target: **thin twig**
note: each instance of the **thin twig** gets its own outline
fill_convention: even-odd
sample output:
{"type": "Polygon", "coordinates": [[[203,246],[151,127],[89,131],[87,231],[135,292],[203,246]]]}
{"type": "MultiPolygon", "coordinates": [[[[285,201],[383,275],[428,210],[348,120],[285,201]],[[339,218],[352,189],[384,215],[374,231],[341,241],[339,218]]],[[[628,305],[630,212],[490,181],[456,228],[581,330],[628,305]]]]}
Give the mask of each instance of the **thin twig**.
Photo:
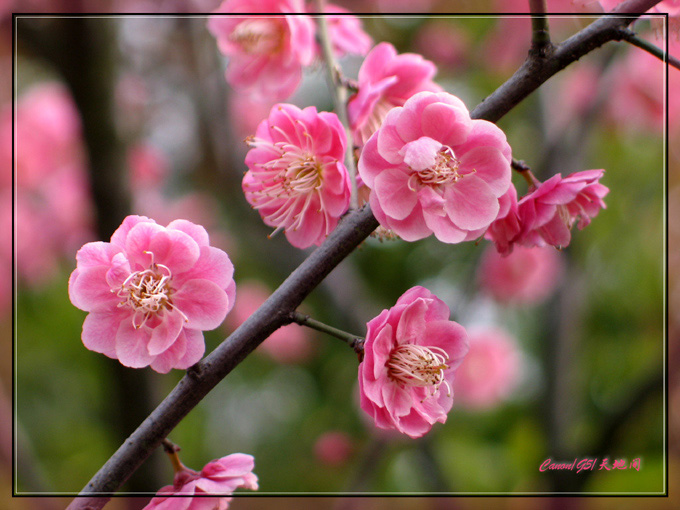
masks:
{"type": "Polygon", "coordinates": [[[628,29],[620,29],[621,39],[651,54],[661,60],[678,69],[680,69],[680,60],[669,53],[667,53],[662,49],[648,41],[640,37],[634,32],[628,29]]]}
{"type": "Polygon", "coordinates": [[[357,354],[361,361],[363,352],[364,339],[356,335],[353,335],[344,331],[325,324],[297,311],[289,313],[290,320],[302,326],[305,326],[330,335],[343,341],[349,345],[357,354]]]}
{"type": "Polygon", "coordinates": [[[354,145],[348,118],[347,113],[347,96],[348,89],[346,83],[343,79],[338,65],[333,54],[326,18],[323,14],[325,10],[325,4],[324,0],[316,0],[317,10],[319,14],[317,20],[319,28],[319,37],[325,62],[328,71],[327,75],[333,100],[335,113],[345,129],[347,137],[347,143],[345,161],[345,165],[349,172],[351,184],[351,200],[350,205],[351,209],[358,209],[358,197],[356,172],[356,167],[354,159],[354,145]]]}
{"type": "Polygon", "coordinates": [[[532,43],[531,50],[534,55],[544,58],[550,55],[554,48],[551,42],[549,33],[548,20],[546,14],[546,0],[529,0],[530,11],[532,14],[532,43]]]}

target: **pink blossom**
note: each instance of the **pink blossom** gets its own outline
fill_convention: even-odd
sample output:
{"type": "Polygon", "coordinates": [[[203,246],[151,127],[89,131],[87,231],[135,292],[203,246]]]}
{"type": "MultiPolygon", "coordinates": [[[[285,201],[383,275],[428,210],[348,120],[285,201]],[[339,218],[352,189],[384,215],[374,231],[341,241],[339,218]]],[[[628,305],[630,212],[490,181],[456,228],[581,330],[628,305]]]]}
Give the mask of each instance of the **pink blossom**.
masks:
{"type": "Polygon", "coordinates": [[[601,208],[606,208],[603,198],[610,190],[598,182],[605,170],[588,170],[572,174],[563,179],[560,174],[555,175],[543,183],[519,201],[518,208],[522,230],[519,235],[520,242],[526,246],[540,246],[551,245],[559,248],[568,246],[571,238],[570,229],[578,219],[578,228],[582,229],[590,223],[591,219],[596,216],[601,208]]]}
{"type": "Polygon", "coordinates": [[[471,43],[470,38],[466,32],[444,19],[428,22],[419,28],[415,40],[415,45],[423,56],[443,65],[450,72],[455,72],[467,64],[471,43]]]}
{"type": "Polygon", "coordinates": [[[235,294],[232,263],[226,253],[209,245],[209,237],[204,228],[185,220],[175,220],[165,227],[146,217],[128,216],[112,236],[110,242],[87,243],[77,253],[77,266],[69,278],[69,297],[75,306],[89,313],[83,325],[82,340],[87,348],[118,360],[125,366],[137,368],[148,366],[161,373],[167,373],[171,368],[185,369],[199,361],[205,349],[202,331],[217,328],[233,305],[235,294]]]}
{"type": "Polygon", "coordinates": [[[314,453],[317,460],[323,464],[334,467],[344,465],[349,459],[352,454],[354,447],[352,439],[345,433],[341,431],[329,431],[322,434],[316,441],[314,445],[314,453]]]}
{"type": "Polygon", "coordinates": [[[328,30],[333,50],[334,55],[341,57],[347,54],[362,55],[366,55],[371,48],[373,44],[371,37],[363,30],[361,20],[352,14],[346,8],[331,4],[326,4],[324,11],[326,15],[328,30]]]}
{"type": "Polygon", "coordinates": [[[314,244],[319,245],[336,226],[340,217],[349,208],[350,192],[349,174],[343,163],[345,154],[346,138],[344,128],[334,113],[318,112],[313,105],[302,110],[291,104],[280,104],[273,107],[268,118],[260,123],[255,136],[247,140],[252,149],[247,153],[245,161],[249,169],[245,174],[242,185],[247,200],[260,214],[266,224],[276,228],[275,232],[283,229],[288,240],[295,247],[306,248],[314,244]]]}
{"type": "Polygon", "coordinates": [[[258,490],[258,478],[252,471],[254,467],[254,458],[250,455],[239,453],[235,453],[208,463],[200,472],[196,472],[180,464],[182,468],[175,473],[173,485],[163,487],[143,510],[226,510],[231,499],[230,495],[238,488],[244,488],[252,490],[258,490]],[[189,496],[184,498],[170,497],[184,495],[189,496]],[[211,494],[217,495],[214,497],[205,497],[211,494]]]}
{"type": "Polygon", "coordinates": [[[377,317],[368,322],[364,350],[364,358],[359,367],[360,404],[362,409],[372,416],[377,427],[383,429],[395,429],[413,438],[420,437],[430,430],[435,421],[444,423],[453,404],[452,387],[455,369],[468,351],[467,337],[464,328],[455,322],[449,320],[449,310],[445,303],[422,287],[413,287],[401,296],[393,307],[380,313],[377,317]]]}
{"type": "MultiPolygon", "coordinates": [[[[306,361],[313,355],[313,345],[304,328],[291,324],[278,329],[259,345],[255,352],[263,353],[279,363],[301,363],[306,361]]],[[[264,302],[271,294],[270,290],[262,284],[256,281],[239,282],[239,292],[233,309],[227,321],[229,327],[234,330],[249,318],[264,302]]]]}
{"type": "Polygon", "coordinates": [[[132,189],[147,188],[154,188],[161,185],[162,181],[169,174],[169,164],[164,154],[158,149],[152,145],[147,143],[138,143],[129,149],[127,155],[132,189]]]}
{"type": "Polygon", "coordinates": [[[540,247],[528,248],[521,246],[516,246],[510,255],[503,256],[491,247],[485,251],[478,269],[478,279],[481,287],[497,300],[501,302],[517,304],[533,304],[541,302],[551,294],[559,283],[563,272],[563,262],[560,253],[551,247],[540,247]]]}
{"type": "Polygon", "coordinates": [[[514,242],[521,230],[517,204],[517,192],[512,182],[506,193],[499,198],[499,212],[496,219],[492,222],[485,234],[486,238],[494,242],[497,250],[501,254],[506,255],[512,252],[514,246],[514,242]]]}
{"type": "Polygon", "coordinates": [[[380,128],[367,142],[360,157],[358,167],[362,179],[371,190],[369,201],[374,214],[380,223],[407,241],[414,241],[434,234],[441,242],[456,243],[480,237],[498,214],[500,209],[499,200],[510,186],[510,173],[511,149],[503,132],[492,123],[482,120],[471,120],[467,109],[460,99],[448,93],[421,92],[410,98],[403,106],[391,110],[380,128]]]}
{"type": "MultiPolygon", "coordinates": [[[[647,11],[651,13],[667,13],[671,16],[676,16],[680,15],[680,0],[663,0],[647,11]]],[[[599,3],[606,12],[610,12],[620,4],[624,0],[599,0],[599,3]]]]}
{"type": "Polygon", "coordinates": [[[296,15],[304,12],[304,0],[225,0],[213,13],[208,22],[208,29],[216,37],[219,50],[230,59],[225,75],[228,83],[238,89],[254,95],[259,99],[268,99],[279,100],[287,98],[294,92],[301,80],[302,74],[302,67],[311,64],[315,52],[314,23],[311,17],[296,15]],[[240,13],[285,13],[288,15],[246,16],[234,16],[240,13]]]}
{"type": "Polygon", "coordinates": [[[458,404],[465,407],[477,409],[487,409],[496,405],[509,396],[516,387],[520,379],[521,371],[521,355],[515,342],[505,331],[497,329],[478,329],[469,331],[469,351],[463,363],[458,367],[453,386],[458,404]]]}
{"type": "Polygon", "coordinates": [[[380,126],[390,109],[396,106],[401,106],[413,95],[422,91],[440,92],[442,87],[431,81],[437,70],[433,63],[414,53],[397,54],[396,50],[390,43],[382,42],[374,47],[366,57],[358,73],[358,92],[351,97],[347,106],[350,125],[355,144],[362,147],[368,139],[380,126]]]}

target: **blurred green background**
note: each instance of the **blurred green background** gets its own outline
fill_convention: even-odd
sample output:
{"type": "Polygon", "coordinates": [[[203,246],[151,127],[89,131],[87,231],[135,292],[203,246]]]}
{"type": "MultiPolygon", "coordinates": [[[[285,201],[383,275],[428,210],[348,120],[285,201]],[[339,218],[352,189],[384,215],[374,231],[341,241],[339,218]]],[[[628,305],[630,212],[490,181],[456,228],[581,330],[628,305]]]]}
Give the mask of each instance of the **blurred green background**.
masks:
{"type": "MultiPolygon", "coordinates": [[[[357,359],[346,345],[321,333],[306,332],[310,350],[302,359],[281,363],[260,348],[239,365],[168,437],[182,448],[179,456],[186,465],[198,470],[210,460],[238,451],[254,455],[261,493],[373,493],[542,494],[577,491],[586,494],[659,494],[666,490],[666,416],[680,413],[677,384],[670,386],[670,408],[665,410],[664,238],[665,178],[663,130],[646,128],[632,114],[628,124],[609,111],[608,103],[624,80],[611,78],[636,49],[617,42],[593,53],[554,78],[498,122],[508,137],[515,158],[524,160],[539,178],[593,168],[606,168],[607,206],[584,231],[573,230],[571,245],[562,252],[566,276],[545,302],[523,307],[496,303],[476,285],[479,260],[489,242],[445,245],[432,238],[417,242],[367,240],[302,304],[305,312],[326,323],[363,336],[366,323],[413,285],[425,285],[451,306],[452,318],[465,326],[496,326],[514,336],[525,360],[519,385],[507,399],[486,410],[454,406],[445,425],[437,424],[426,437],[416,440],[378,433],[358,406],[357,359]],[[546,458],[568,461],[587,457],[641,459],[641,469],[584,473],[538,472],[546,458]],[[340,432],[347,441],[335,462],[318,453],[317,440],[328,431],[340,432]],[[580,65],[594,70],[596,78],[584,106],[574,98],[580,65]]],[[[224,66],[202,17],[118,18],[18,18],[16,74],[17,96],[46,81],[93,80],[76,89],[76,105],[117,102],[97,113],[115,139],[93,141],[86,115],[83,125],[90,172],[117,170],[134,214],[150,201],[130,181],[126,150],[141,142],[154,146],[168,167],[164,180],[153,189],[163,198],[157,210],[203,223],[234,261],[238,296],[241,283],[257,281],[274,290],[308,253],[292,248],[282,235],[267,239],[269,231],[246,203],[240,188],[245,151],[243,118],[222,75],[224,66]],[[129,81],[139,87],[133,99],[116,97],[129,81]],[[88,43],[88,51],[70,54],[77,41],[88,43]],[[97,71],[79,79],[77,70],[96,65],[97,71]],[[177,205],[191,193],[194,206],[177,205]],[[95,154],[111,159],[100,166],[95,154]]],[[[184,373],[129,369],[83,347],[80,334],[85,313],[70,305],[67,293],[68,275],[75,266],[74,252],[61,254],[57,270],[37,286],[19,278],[15,305],[14,378],[7,367],[2,373],[6,400],[14,381],[16,449],[16,489],[20,494],[77,493],[141,420],[171,390],[184,373]]],[[[417,51],[438,63],[437,82],[472,108],[510,76],[523,59],[527,49],[508,55],[505,67],[495,60],[501,51],[490,42],[503,30],[503,17],[395,17],[373,16],[362,20],[375,41],[391,41],[400,52],[417,51]],[[436,28],[439,42],[422,42],[436,28]]],[[[432,508],[475,507],[481,500],[305,500],[304,504],[353,508],[432,508]]],[[[159,450],[131,479],[123,491],[152,493],[172,480],[172,468],[159,450]]],[[[289,101],[302,107],[313,103],[321,110],[332,109],[321,65],[307,71],[301,90],[289,101]]],[[[562,40],[590,20],[569,18],[556,21],[555,40],[562,40]]],[[[208,353],[234,329],[233,324],[205,334],[208,353]]],[[[272,500],[243,497],[232,503],[238,508],[269,506],[272,500]]],[[[342,59],[343,72],[355,78],[361,58],[342,59]]],[[[142,507],[146,500],[113,500],[112,507],[142,507]]],[[[16,237],[27,236],[28,228],[16,214],[16,237]]],[[[512,178],[521,196],[527,185],[516,174],[512,178]]],[[[663,82],[659,82],[649,101],[663,97],[663,82]]],[[[669,451],[671,465],[678,465],[677,445],[669,451]]],[[[674,314],[670,312],[671,335],[678,333],[674,314]]],[[[2,319],[8,329],[12,317],[7,310],[2,319]]],[[[606,499],[587,503],[607,507],[606,499]]],[[[652,31],[646,21],[638,29],[652,31]]],[[[28,508],[32,500],[17,502],[28,508]]]]}

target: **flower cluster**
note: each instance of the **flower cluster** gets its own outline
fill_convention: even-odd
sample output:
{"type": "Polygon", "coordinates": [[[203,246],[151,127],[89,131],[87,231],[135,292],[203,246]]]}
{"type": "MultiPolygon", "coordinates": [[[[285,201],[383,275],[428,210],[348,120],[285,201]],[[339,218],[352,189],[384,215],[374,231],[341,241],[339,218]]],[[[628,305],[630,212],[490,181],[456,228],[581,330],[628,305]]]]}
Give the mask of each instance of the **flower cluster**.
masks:
{"type": "Polygon", "coordinates": [[[244,488],[252,490],[258,490],[258,478],[252,471],[254,467],[254,458],[250,455],[237,453],[209,462],[199,473],[184,466],[178,461],[174,478],[173,485],[163,487],[143,510],[200,510],[204,509],[221,510],[226,510],[231,499],[230,495],[238,488],[244,488]]]}
{"type": "Polygon", "coordinates": [[[280,104],[273,107],[268,118],[261,122],[254,136],[247,140],[251,148],[246,157],[245,161],[249,169],[244,176],[242,186],[247,200],[260,214],[266,224],[279,230],[283,229],[288,240],[294,247],[305,248],[314,244],[319,245],[336,226],[340,216],[348,210],[351,189],[348,171],[342,162],[345,156],[346,138],[344,128],[334,113],[318,112],[315,107],[308,107],[302,110],[290,104],[280,104]]]}
{"type": "Polygon", "coordinates": [[[433,234],[442,242],[455,243],[480,238],[500,212],[500,200],[511,184],[511,149],[503,132],[492,123],[482,120],[472,120],[467,109],[461,100],[448,93],[420,92],[407,100],[402,107],[395,107],[389,112],[380,128],[369,138],[361,153],[358,168],[362,180],[371,190],[369,201],[374,214],[382,226],[391,230],[406,241],[415,241],[433,234]]]}
{"type": "Polygon", "coordinates": [[[515,190],[511,188],[506,198],[507,210],[497,218],[486,233],[486,237],[494,242],[499,252],[507,256],[516,244],[527,247],[551,245],[560,249],[569,245],[571,238],[571,228],[575,223],[581,230],[606,206],[603,200],[610,189],[598,182],[605,172],[601,169],[576,172],[563,179],[558,173],[546,181],[533,186],[529,193],[517,202],[515,190]]]}
{"type": "Polygon", "coordinates": [[[77,253],[77,266],[69,278],[69,298],[75,306],[89,313],[83,324],[82,339],[87,348],[118,360],[125,366],[138,368],[148,366],[161,373],[167,373],[171,368],[185,369],[199,361],[205,349],[202,331],[213,329],[220,325],[233,305],[235,294],[232,263],[226,253],[209,245],[208,235],[204,228],[185,220],[175,220],[165,227],[146,217],[128,216],[112,236],[110,243],[98,242],[87,243],[77,253]]]}
{"type": "Polygon", "coordinates": [[[449,320],[449,310],[445,303],[423,287],[414,287],[403,294],[392,308],[385,310],[367,324],[367,332],[364,347],[364,358],[359,367],[360,405],[374,420],[377,427],[384,429],[395,429],[413,438],[426,434],[436,422],[444,423],[453,404],[453,382],[455,369],[461,362],[468,350],[467,336],[464,328],[455,322],[449,320]]]}
{"type": "MultiPolygon", "coordinates": [[[[315,37],[317,28],[313,17],[306,15],[307,9],[303,0],[225,0],[213,13],[208,22],[208,28],[216,39],[219,51],[230,58],[225,77],[227,82],[235,88],[261,100],[284,100],[293,93],[301,81],[303,68],[310,65],[320,53],[315,37]],[[255,13],[264,13],[260,17],[255,13]],[[238,16],[246,13],[250,15],[238,16]]],[[[362,30],[360,20],[340,7],[328,3],[325,11],[328,15],[329,34],[333,48],[339,57],[347,53],[364,55],[372,44],[370,37],[362,30]]]]}

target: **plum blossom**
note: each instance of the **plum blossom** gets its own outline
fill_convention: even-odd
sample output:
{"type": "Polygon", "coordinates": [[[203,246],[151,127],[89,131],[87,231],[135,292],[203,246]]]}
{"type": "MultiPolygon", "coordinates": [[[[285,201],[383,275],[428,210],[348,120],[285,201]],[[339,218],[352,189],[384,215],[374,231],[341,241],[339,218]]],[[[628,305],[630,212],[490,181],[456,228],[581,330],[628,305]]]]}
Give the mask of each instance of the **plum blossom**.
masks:
{"type": "Polygon", "coordinates": [[[317,460],[322,464],[333,467],[345,465],[353,453],[354,447],[354,443],[350,436],[344,432],[337,430],[332,430],[324,433],[318,437],[314,445],[314,453],[317,460]]]}
{"type": "Polygon", "coordinates": [[[522,364],[522,356],[513,338],[505,331],[494,328],[474,329],[469,332],[469,351],[464,361],[457,370],[453,387],[455,391],[457,403],[464,407],[472,409],[489,409],[508,397],[517,386],[520,380],[522,364]]]}
{"type": "Polygon", "coordinates": [[[430,430],[435,421],[444,423],[453,404],[453,387],[454,371],[468,351],[467,336],[464,328],[455,322],[449,320],[449,310],[445,303],[424,288],[417,286],[404,293],[392,308],[383,311],[368,323],[364,349],[364,358],[359,367],[360,407],[372,417],[377,427],[383,429],[395,429],[413,438],[420,437],[430,430]]]}
{"type": "Polygon", "coordinates": [[[550,247],[538,247],[528,248],[521,246],[516,246],[510,255],[503,256],[496,250],[490,247],[483,254],[478,270],[478,278],[480,286],[496,300],[505,303],[530,305],[538,303],[550,296],[558,284],[563,273],[563,262],[560,253],[550,247]]]}
{"type": "Polygon", "coordinates": [[[518,236],[518,241],[525,246],[542,246],[551,245],[558,248],[565,247],[570,243],[572,225],[577,222],[578,229],[584,229],[601,209],[606,207],[603,199],[610,190],[599,182],[605,171],[600,169],[576,172],[563,179],[559,173],[541,184],[518,202],[518,212],[522,229],[518,236]]]}
{"type": "Polygon", "coordinates": [[[128,216],[111,237],[111,242],[94,242],[85,244],[76,254],[77,266],[69,278],[69,297],[74,306],[88,312],[83,325],[82,340],[87,348],[118,360],[125,366],[137,368],[148,366],[162,374],[173,368],[186,369],[200,360],[205,350],[202,331],[217,328],[233,305],[235,294],[232,263],[226,253],[209,245],[209,237],[204,228],[181,218],[164,227],[144,216],[128,216]]]}
{"type": "Polygon", "coordinates": [[[499,198],[499,212],[497,217],[490,225],[485,234],[485,238],[493,241],[498,252],[503,255],[511,253],[514,247],[514,242],[521,230],[517,204],[517,192],[512,182],[506,193],[499,198]]]}
{"type": "Polygon", "coordinates": [[[472,120],[467,109],[461,100],[448,93],[421,92],[407,100],[403,107],[396,107],[390,111],[378,131],[372,135],[364,147],[358,165],[359,175],[371,190],[369,201],[375,216],[384,228],[389,228],[406,241],[415,241],[433,234],[442,242],[455,243],[479,238],[497,217],[500,210],[499,200],[507,191],[511,183],[511,149],[503,132],[492,123],[482,120],[472,120]]]}
{"type": "Polygon", "coordinates": [[[235,88],[261,99],[281,100],[290,96],[298,86],[302,78],[302,68],[312,63],[316,50],[314,35],[314,23],[311,17],[297,15],[305,12],[303,0],[225,0],[213,13],[208,22],[208,29],[217,40],[218,48],[229,60],[225,76],[227,82],[235,88]],[[240,13],[270,13],[265,16],[236,16],[240,13]],[[283,15],[271,16],[275,12],[283,15]]]}
{"type": "Polygon", "coordinates": [[[162,488],[143,510],[227,510],[232,497],[228,496],[238,488],[244,488],[252,490],[258,490],[258,478],[252,471],[254,467],[254,459],[251,455],[236,453],[210,462],[199,472],[187,468],[179,462],[179,467],[175,474],[173,484],[162,488]],[[206,497],[214,493],[216,497],[206,497]],[[184,495],[188,497],[175,497],[184,495]]]}
{"type": "Polygon", "coordinates": [[[422,91],[440,92],[442,88],[431,80],[437,72],[435,64],[414,53],[397,54],[396,49],[388,42],[381,42],[372,49],[363,62],[358,74],[358,92],[349,99],[347,110],[354,143],[361,147],[378,128],[391,108],[402,105],[413,95],[422,91]]]}
{"type": "Polygon", "coordinates": [[[371,48],[373,43],[372,39],[363,29],[360,19],[350,13],[350,11],[342,7],[332,4],[326,4],[324,11],[326,15],[329,36],[333,50],[334,55],[338,57],[342,57],[347,54],[362,55],[366,55],[371,48]]]}
{"type": "Polygon", "coordinates": [[[291,104],[280,104],[273,107],[268,118],[261,122],[254,136],[246,140],[251,147],[246,156],[245,162],[249,169],[245,174],[242,185],[247,201],[259,212],[266,224],[276,228],[275,232],[283,229],[288,240],[295,247],[306,248],[314,244],[319,245],[336,226],[341,215],[348,210],[350,198],[350,185],[349,174],[343,163],[346,144],[346,134],[335,113],[317,111],[313,105],[302,110],[291,104]]]}

